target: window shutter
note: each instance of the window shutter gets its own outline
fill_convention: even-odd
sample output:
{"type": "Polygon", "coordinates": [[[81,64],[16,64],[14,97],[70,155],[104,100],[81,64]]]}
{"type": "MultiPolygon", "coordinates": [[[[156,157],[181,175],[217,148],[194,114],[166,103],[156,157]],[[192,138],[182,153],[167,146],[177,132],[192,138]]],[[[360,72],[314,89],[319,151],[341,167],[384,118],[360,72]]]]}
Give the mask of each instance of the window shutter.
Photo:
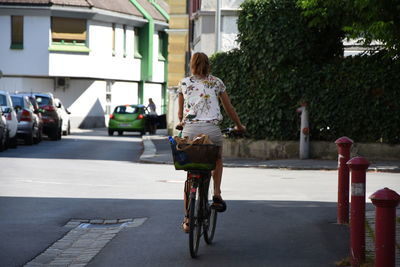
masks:
{"type": "Polygon", "coordinates": [[[68,18],[52,17],[52,38],[53,42],[61,42],[59,41],[71,42],[75,41],[81,43],[86,42],[86,19],[76,19],[68,18]]]}

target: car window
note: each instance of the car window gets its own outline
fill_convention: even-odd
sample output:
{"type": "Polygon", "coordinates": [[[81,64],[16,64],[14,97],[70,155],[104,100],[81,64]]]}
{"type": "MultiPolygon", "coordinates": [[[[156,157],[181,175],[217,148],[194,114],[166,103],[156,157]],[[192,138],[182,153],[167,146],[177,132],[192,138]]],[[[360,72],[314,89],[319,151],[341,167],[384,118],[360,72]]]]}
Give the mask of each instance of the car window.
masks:
{"type": "Polygon", "coordinates": [[[41,96],[37,96],[35,97],[38,103],[38,105],[42,107],[42,106],[51,105],[52,105],[51,99],[48,97],[41,96]]]}
{"type": "Polygon", "coordinates": [[[0,97],[0,105],[3,106],[7,106],[6,96],[1,94],[0,97]]]}
{"type": "Polygon", "coordinates": [[[114,113],[121,114],[133,114],[138,113],[138,108],[133,106],[117,106],[115,109],[114,113]]]}
{"type": "Polygon", "coordinates": [[[24,107],[24,102],[22,97],[15,96],[11,96],[12,101],[13,105],[13,107],[18,107],[16,106],[23,107],[24,107]]]}
{"type": "Polygon", "coordinates": [[[30,97],[29,96],[29,100],[32,105],[34,109],[35,110],[39,109],[39,107],[35,99],[36,98],[30,97]]]}

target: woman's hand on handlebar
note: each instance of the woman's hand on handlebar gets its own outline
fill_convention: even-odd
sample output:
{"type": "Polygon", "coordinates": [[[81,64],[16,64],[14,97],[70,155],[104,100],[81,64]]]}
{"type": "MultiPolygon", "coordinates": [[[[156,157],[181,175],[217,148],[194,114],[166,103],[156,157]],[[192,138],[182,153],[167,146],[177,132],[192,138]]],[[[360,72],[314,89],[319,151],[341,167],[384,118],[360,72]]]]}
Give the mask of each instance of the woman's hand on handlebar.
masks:
{"type": "Polygon", "coordinates": [[[184,123],[180,122],[176,125],[175,129],[178,130],[182,131],[183,129],[183,124],[184,123]]]}
{"type": "Polygon", "coordinates": [[[239,133],[245,133],[246,131],[246,127],[244,125],[240,124],[238,126],[237,124],[234,128],[234,132],[235,131],[239,133]]]}

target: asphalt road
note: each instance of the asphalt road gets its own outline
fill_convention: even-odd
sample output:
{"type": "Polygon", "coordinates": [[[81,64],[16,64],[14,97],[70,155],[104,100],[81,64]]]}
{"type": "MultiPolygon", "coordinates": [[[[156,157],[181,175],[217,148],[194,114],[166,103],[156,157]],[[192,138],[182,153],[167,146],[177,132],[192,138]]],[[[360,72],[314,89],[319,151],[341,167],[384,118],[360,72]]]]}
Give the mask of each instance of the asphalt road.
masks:
{"type": "MultiPolygon", "coordinates": [[[[181,199],[185,172],[178,172],[168,165],[140,164],[136,162],[142,151],[141,138],[136,135],[108,137],[105,131],[75,133],[57,142],[46,141],[36,146],[21,146],[16,149],[0,153],[0,266],[22,266],[68,233],[72,229],[64,226],[70,219],[103,219],[148,218],[140,227],[122,229],[90,262],[88,266],[280,266],[334,266],[334,262],[347,257],[349,240],[348,227],[335,224],[336,216],[337,173],[329,171],[293,171],[245,168],[224,168],[223,195],[228,202],[228,211],[220,215],[214,245],[208,246],[201,243],[198,260],[191,259],[188,250],[188,237],[178,228],[182,218],[183,205],[181,199]]],[[[387,173],[368,173],[367,196],[385,186],[400,192],[399,174],[387,173]]]]}

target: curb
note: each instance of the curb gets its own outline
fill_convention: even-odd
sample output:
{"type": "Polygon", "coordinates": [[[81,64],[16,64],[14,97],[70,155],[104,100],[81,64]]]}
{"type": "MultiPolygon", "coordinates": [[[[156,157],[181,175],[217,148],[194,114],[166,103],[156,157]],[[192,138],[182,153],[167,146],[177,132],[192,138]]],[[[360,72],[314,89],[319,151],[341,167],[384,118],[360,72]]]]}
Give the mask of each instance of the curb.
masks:
{"type": "Polygon", "coordinates": [[[155,157],[156,153],[156,148],[154,144],[151,140],[151,137],[149,136],[142,136],[142,140],[144,148],[143,152],[139,159],[139,162],[145,162],[150,160],[150,159],[155,157]]]}
{"type": "MultiPolygon", "coordinates": [[[[237,163],[233,163],[228,161],[223,163],[224,167],[239,168],[250,168],[271,169],[294,170],[309,170],[332,171],[337,171],[337,167],[327,166],[319,165],[321,166],[294,166],[290,164],[286,165],[260,164],[237,163]]],[[[144,149],[142,154],[139,159],[139,163],[156,164],[173,165],[173,163],[169,161],[166,161],[161,158],[157,159],[157,150],[152,140],[152,136],[148,135],[143,135],[142,140],[144,149]]],[[[396,173],[400,173],[400,167],[396,166],[378,167],[380,166],[373,166],[368,168],[367,172],[377,172],[396,173]]]]}

